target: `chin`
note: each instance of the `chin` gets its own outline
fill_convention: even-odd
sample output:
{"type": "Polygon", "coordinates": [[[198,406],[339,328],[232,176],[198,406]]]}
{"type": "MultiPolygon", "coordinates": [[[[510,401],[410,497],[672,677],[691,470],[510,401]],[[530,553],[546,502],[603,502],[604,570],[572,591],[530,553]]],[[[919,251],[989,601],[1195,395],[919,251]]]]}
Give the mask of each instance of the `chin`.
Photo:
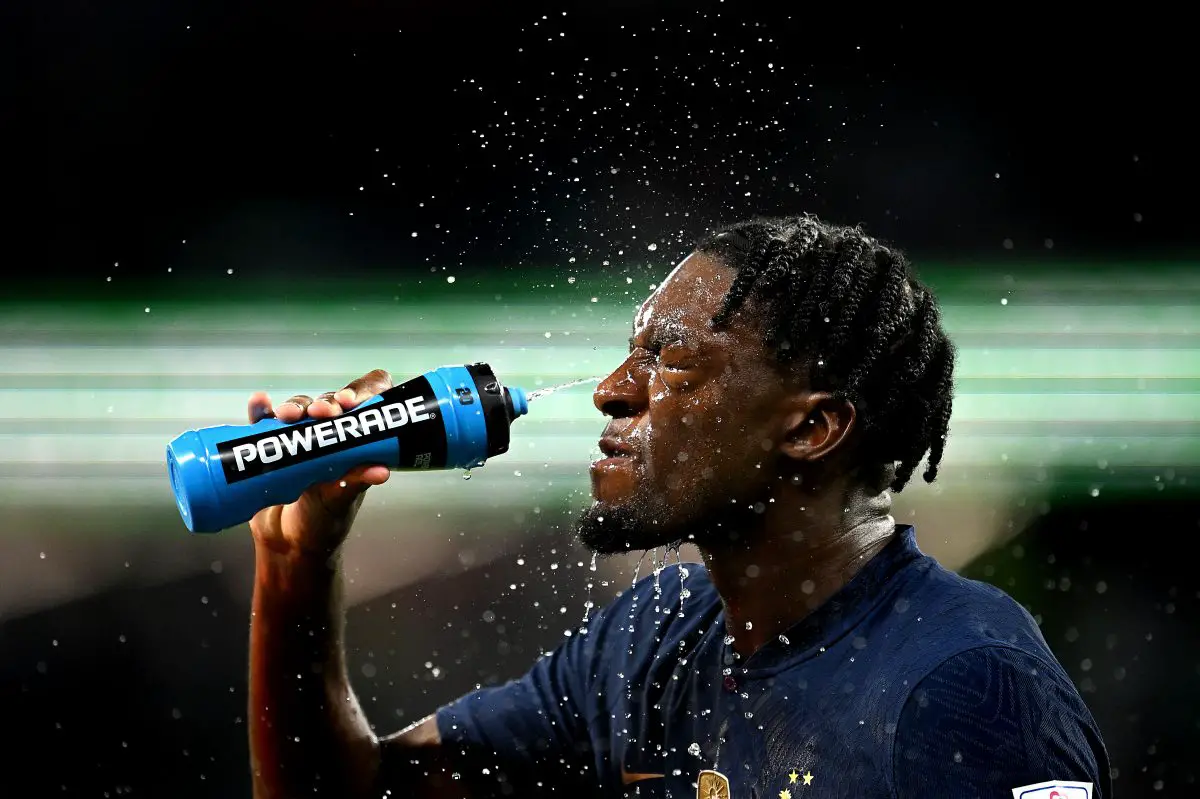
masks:
{"type": "Polygon", "coordinates": [[[665,505],[656,502],[614,503],[598,500],[580,514],[576,523],[575,536],[589,551],[602,556],[616,555],[678,545],[686,538],[685,526],[674,519],[665,505]]]}
{"type": "Polygon", "coordinates": [[[635,498],[614,502],[599,498],[579,515],[575,529],[576,538],[590,551],[601,556],[617,555],[691,543],[708,550],[720,550],[730,546],[743,547],[761,525],[764,518],[744,504],[708,503],[699,498],[695,501],[668,501],[660,495],[640,495],[635,498]]]}

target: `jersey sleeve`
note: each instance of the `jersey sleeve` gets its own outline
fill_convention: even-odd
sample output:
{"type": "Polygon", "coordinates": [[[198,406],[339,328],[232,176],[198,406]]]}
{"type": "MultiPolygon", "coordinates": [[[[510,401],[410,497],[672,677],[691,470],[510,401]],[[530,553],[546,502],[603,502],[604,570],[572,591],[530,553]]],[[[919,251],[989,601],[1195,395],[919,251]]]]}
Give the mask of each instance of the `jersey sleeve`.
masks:
{"type": "Polygon", "coordinates": [[[602,705],[599,688],[603,681],[604,658],[599,655],[613,633],[608,623],[620,601],[598,613],[588,625],[587,635],[576,632],[517,680],[473,692],[440,709],[435,717],[444,749],[457,768],[457,778],[466,781],[473,798],[538,796],[573,797],[589,795],[595,791],[597,762],[592,721],[602,705]]]}
{"type": "Polygon", "coordinates": [[[1092,799],[1112,799],[1107,753],[1094,720],[1068,678],[1033,655],[1005,647],[989,646],[963,652],[944,661],[916,686],[903,708],[894,738],[893,777],[895,799],[937,799],[968,796],[1012,799],[1012,789],[1053,780],[1090,782],[1093,787],[1092,799]]]}

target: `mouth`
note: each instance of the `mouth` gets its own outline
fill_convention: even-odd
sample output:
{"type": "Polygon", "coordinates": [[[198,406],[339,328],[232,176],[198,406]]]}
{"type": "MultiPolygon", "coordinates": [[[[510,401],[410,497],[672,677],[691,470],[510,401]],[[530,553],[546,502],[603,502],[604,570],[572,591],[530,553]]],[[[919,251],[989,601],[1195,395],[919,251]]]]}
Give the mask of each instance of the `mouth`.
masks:
{"type": "Polygon", "coordinates": [[[599,448],[603,456],[593,463],[593,467],[608,466],[615,466],[619,464],[633,462],[635,458],[635,452],[632,446],[622,440],[612,437],[605,437],[599,440],[599,448]]]}

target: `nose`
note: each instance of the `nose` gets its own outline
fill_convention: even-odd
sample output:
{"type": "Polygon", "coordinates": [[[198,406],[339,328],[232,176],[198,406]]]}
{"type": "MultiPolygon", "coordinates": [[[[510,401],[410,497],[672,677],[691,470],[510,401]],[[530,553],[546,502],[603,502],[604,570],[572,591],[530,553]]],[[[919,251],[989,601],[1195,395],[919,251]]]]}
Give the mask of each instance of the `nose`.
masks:
{"type": "Polygon", "coordinates": [[[638,370],[627,360],[598,384],[593,394],[594,405],[602,414],[617,419],[635,416],[645,408],[648,400],[645,382],[637,377],[638,370]]]}

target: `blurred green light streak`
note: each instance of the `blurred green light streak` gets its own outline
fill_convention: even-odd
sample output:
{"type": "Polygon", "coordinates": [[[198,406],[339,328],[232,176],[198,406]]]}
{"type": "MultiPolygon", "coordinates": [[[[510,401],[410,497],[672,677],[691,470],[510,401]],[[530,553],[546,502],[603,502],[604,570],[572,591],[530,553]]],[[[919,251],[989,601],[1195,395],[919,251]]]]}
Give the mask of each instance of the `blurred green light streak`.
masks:
{"type": "MultiPolygon", "coordinates": [[[[186,427],[242,423],[248,392],[265,387],[277,398],[332,389],[371,368],[387,368],[398,381],[443,364],[488,360],[504,382],[529,389],[606,372],[623,360],[633,311],[654,281],[604,271],[579,273],[575,281],[457,270],[453,286],[441,274],[420,280],[359,279],[286,288],[233,279],[174,294],[155,287],[101,285],[92,295],[51,302],[30,298],[0,305],[0,503],[171,503],[161,461],[165,442],[186,427]]],[[[1162,480],[1200,482],[1200,334],[1200,283],[1173,265],[1147,266],[1130,288],[1128,270],[1026,271],[1014,279],[996,268],[926,270],[926,278],[941,291],[945,323],[960,349],[954,423],[942,483],[952,490],[981,491],[999,469],[1036,482],[1067,474],[1086,485],[1122,483],[1153,491],[1162,480]]],[[[517,505],[585,492],[587,462],[603,422],[585,386],[542,401],[514,429],[513,449],[464,490],[461,480],[427,475],[413,503],[455,494],[467,506],[517,505]]]]}

